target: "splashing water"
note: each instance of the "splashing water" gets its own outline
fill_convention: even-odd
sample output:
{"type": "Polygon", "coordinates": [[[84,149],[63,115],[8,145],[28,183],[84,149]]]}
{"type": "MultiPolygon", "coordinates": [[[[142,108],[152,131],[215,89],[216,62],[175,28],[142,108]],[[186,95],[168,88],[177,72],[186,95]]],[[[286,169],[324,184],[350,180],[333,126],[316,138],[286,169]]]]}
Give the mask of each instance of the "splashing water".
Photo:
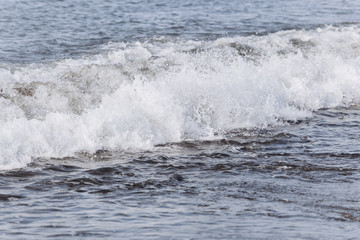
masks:
{"type": "Polygon", "coordinates": [[[79,152],[94,152],[100,149],[150,149],[157,144],[195,139],[212,139],[225,136],[229,131],[280,125],[310,117],[314,111],[324,108],[355,105],[360,102],[360,30],[357,25],[323,27],[313,30],[299,30],[283,31],[263,36],[255,36],[220,38],[213,41],[188,40],[184,41],[162,37],[150,39],[144,42],[127,43],[110,43],[104,46],[100,54],[84,56],[79,59],[70,59],[44,63],[20,65],[3,63],[0,67],[0,142],[0,170],[22,167],[39,157],[62,157],[71,156],[79,152]]]}

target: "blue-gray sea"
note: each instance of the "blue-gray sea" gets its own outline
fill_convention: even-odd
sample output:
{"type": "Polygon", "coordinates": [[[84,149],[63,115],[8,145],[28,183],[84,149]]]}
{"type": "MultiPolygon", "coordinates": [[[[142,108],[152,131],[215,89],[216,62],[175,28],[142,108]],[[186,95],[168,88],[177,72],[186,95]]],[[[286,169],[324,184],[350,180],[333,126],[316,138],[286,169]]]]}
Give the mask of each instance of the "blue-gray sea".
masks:
{"type": "Polygon", "coordinates": [[[230,0],[224,1],[118,0],[0,0],[0,239],[359,239],[360,232],[360,2],[344,0],[230,0]]]}

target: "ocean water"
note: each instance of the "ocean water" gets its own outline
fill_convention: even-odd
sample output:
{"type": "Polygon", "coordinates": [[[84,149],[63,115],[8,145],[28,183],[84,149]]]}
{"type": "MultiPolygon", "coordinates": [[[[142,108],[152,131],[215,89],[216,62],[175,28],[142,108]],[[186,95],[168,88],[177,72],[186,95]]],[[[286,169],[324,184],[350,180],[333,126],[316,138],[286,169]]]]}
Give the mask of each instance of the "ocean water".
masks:
{"type": "Polygon", "coordinates": [[[317,1],[270,0],[218,1],[166,1],[124,0],[88,1],[0,0],[0,239],[357,239],[360,231],[360,2],[343,0],[317,1]]]}

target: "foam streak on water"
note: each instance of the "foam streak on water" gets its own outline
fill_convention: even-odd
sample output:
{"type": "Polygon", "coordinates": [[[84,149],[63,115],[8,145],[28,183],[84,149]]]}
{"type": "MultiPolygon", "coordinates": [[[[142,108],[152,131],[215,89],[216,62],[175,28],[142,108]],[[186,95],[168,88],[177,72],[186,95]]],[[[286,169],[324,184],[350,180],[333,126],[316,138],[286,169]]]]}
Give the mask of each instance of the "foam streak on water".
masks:
{"type": "Polygon", "coordinates": [[[324,108],[355,105],[360,102],[360,30],[357,25],[331,26],[310,30],[283,31],[263,36],[219,38],[213,41],[184,41],[162,37],[134,43],[110,43],[104,46],[101,53],[80,58],[25,65],[3,63],[0,68],[0,133],[0,170],[22,167],[39,157],[67,157],[82,152],[92,153],[100,149],[121,150],[151,149],[154,145],[195,139],[216,139],[235,129],[248,129],[287,124],[288,121],[296,121],[313,116],[312,112],[324,108]]]}

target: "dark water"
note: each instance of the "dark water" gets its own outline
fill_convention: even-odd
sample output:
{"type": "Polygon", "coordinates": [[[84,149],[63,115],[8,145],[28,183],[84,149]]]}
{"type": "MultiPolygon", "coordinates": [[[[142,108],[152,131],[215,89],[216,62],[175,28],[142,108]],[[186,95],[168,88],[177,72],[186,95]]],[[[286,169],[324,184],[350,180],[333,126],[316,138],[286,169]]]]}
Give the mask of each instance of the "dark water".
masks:
{"type": "Polygon", "coordinates": [[[77,1],[0,1],[0,82],[1,126],[0,217],[0,239],[354,239],[360,235],[360,122],[359,23],[360,4],[352,1],[77,1]]]}
{"type": "Polygon", "coordinates": [[[221,239],[240,238],[263,239],[273,238],[282,239],[345,239],[354,239],[358,238],[360,215],[359,204],[360,190],[358,185],[360,178],[359,160],[360,114],[358,108],[348,109],[331,109],[319,111],[313,119],[285,127],[260,130],[233,132],[225,139],[210,141],[183,142],[158,146],[155,151],[134,153],[99,151],[95,155],[64,159],[39,159],[28,168],[1,172],[1,228],[2,238],[20,239],[57,238],[88,238],[92,239],[121,237],[126,238],[221,239]]]}

